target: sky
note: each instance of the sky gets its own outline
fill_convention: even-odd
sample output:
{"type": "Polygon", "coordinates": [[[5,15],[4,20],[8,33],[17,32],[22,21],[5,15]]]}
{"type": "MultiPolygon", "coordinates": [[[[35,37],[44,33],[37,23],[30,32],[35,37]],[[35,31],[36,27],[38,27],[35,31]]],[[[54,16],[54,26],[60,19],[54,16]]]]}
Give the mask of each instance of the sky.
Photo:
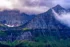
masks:
{"type": "Polygon", "coordinates": [[[70,0],[0,0],[0,10],[11,9],[11,10],[14,9],[20,10],[22,12],[29,14],[37,14],[45,12],[51,8],[57,5],[58,4],[65,8],[70,8],[69,5],[70,7],[70,0]]]}

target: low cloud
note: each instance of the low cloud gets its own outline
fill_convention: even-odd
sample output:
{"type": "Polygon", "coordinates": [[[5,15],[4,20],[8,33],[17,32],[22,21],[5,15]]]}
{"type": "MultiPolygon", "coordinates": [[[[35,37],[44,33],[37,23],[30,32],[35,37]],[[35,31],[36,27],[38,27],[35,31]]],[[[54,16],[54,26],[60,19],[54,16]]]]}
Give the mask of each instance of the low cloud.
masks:
{"type": "Polygon", "coordinates": [[[42,13],[53,7],[58,4],[59,4],[64,7],[69,7],[68,3],[69,5],[70,3],[69,4],[70,1],[68,0],[0,0],[0,10],[9,9],[16,9],[21,11],[22,12],[28,13],[31,14],[37,14],[42,13]]]}
{"type": "Polygon", "coordinates": [[[70,13],[64,12],[66,13],[63,13],[60,15],[53,10],[54,16],[58,21],[67,26],[70,27],[70,13]]]}
{"type": "Polygon", "coordinates": [[[42,13],[48,10],[53,6],[51,2],[48,1],[50,0],[44,1],[46,0],[18,0],[18,4],[17,2],[14,6],[15,9],[21,10],[19,11],[24,12],[28,14],[37,14],[42,13]],[[50,5],[49,6],[49,4],[50,4],[50,5]]]}
{"type": "Polygon", "coordinates": [[[42,13],[48,10],[48,9],[50,9],[53,5],[52,5],[52,2],[49,1],[49,0],[46,1],[46,0],[0,0],[0,8],[1,10],[4,10],[4,9],[17,9],[17,10],[20,10],[21,12],[24,12],[28,14],[39,14],[39,13],[42,13]],[[2,3],[2,2],[4,2],[2,3]],[[3,4],[3,5],[2,5],[3,4]]]}

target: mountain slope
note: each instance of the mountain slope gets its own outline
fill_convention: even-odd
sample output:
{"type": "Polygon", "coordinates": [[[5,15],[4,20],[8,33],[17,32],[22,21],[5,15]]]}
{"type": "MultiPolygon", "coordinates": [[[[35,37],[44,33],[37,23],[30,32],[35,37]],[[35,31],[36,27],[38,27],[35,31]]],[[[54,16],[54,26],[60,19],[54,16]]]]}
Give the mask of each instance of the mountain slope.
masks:
{"type": "Polygon", "coordinates": [[[56,6],[44,13],[38,15],[28,23],[25,27],[25,28],[34,29],[68,29],[68,27],[62,24],[57,20],[56,19],[54,16],[54,14],[52,10],[52,9],[57,13],[59,14],[62,10],[63,11],[65,11],[65,9],[58,5],[56,6]],[[61,10],[61,11],[60,11],[60,10],[61,10]]]}

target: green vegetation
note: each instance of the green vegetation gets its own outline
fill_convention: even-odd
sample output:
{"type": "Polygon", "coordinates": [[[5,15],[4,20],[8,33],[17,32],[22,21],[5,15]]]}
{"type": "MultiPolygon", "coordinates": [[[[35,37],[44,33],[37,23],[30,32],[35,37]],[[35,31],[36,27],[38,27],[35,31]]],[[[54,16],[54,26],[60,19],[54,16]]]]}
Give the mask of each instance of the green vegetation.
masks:
{"type": "Polygon", "coordinates": [[[5,26],[2,24],[0,24],[0,26],[5,26]]]}
{"type": "Polygon", "coordinates": [[[23,31],[30,30],[27,28],[23,28],[23,31]]]}
{"type": "Polygon", "coordinates": [[[36,37],[35,40],[36,41],[32,41],[22,40],[18,41],[20,40],[17,40],[13,42],[8,41],[6,42],[0,42],[0,43],[11,46],[16,46],[25,47],[23,46],[30,47],[70,47],[70,38],[69,38],[65,40],[61,38],[62,39],[57,39],[57,37],[53,36],[38,36],[40,37],[36,37]]]}
{"type": "Polygon", "coordinates": [[[5,25],[0,23],[0,27],[8,27],[5,25]]]}
{"type": "Polygon", "coordinates": [[[26,41],[22,42],[19,46],[24,47],[24,46],[29,47],[70,47],[70,39],[65,39],[67,40],[61,39],[58,40],[56,37],[52,36],[47,36],[46,38],[42,37],[38,37],[37,36],[36,41],[26,41]]]}
{"type": "Polygon", "coordinates": [[[18,40],[19,41],[15,40],[14,42],[8,41],[0,41],[0,43],[4,45],[15,46],[21,43],[22,43],[22,42],[18,40]]]}
{"type": "Polygon", "coordinates": [[[7,35],[4,31],[0,31],[0,36],[4,36],[7,35]]]}
{"type": "MultiPolygon", "coordinates": [[[[8,45],[12,47],[15,47],[18,46],[18,47],[70,47],[70,38],[66,38],[65,39],[63,37],[65,37],[65,36],[61,36],[61,37],[60,36],[58,37],[57,34],[53,35],[51,34],[51,35],[49,33],[47,33],[43,35],[43,34],[40,34],[40,32],[35,33],[34,35],[37,35],[36,37],[33,36],[34,38],[32,38],[32,41],[28,41],[28,40],[16,40],[12,42],[12,41],[7,40],[7,41],[0,41],[1,44],[3,44],[3,45],[8,45]],[[38,34],[38,35],[37,34],[38,34]]],[[[0,36],[4,35],[4,36],[9,34],[6,34],[6,32],[3,31],[0,31],[0,36]]],[[[19,32],[15,32],[13,31],[13,33],[21,34],[19,32]]],[[[24,28],[25,31],[29,30],[27,28],[24,28]]],[[[54,33],[53,31],[51,33],[54,33]]],[[[36,30],[35,30],[36,31],[36,30]]],[[[65,34],[64,35],[65,35],[65,34]]]]}

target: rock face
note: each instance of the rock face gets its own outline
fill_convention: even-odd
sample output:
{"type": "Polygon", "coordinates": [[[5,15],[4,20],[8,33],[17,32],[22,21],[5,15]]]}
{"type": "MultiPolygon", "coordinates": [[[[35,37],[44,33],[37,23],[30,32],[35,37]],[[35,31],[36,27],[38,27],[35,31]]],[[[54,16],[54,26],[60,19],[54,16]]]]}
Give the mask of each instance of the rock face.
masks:
{"type": "MultiPolygon", "coordinates": [[[[33,37],[31,32],[30,31],[26,32],[25,32],[21,30],[16,31],[18,30],[15,31],[13,30],[10,31],[6,31],[4,32],[3,30],[3,34],[0,35],[0,41],[11,41],[12,42],[16,40],[33,40],[31,38],[33,37]]],[[[1,33],[1,32],[0,31],[0,33],[1,33]]]]}
{"type": "Polygon", "coordinates": [[[5,10],[1,12],[0,13],[0,23],[5,25],[9,27],[14,27],[19,26],[26,23],[28,21],[33,17],[31,16],[30,16],[24,13],[20,13],[19,11],[15,10],[5,10]]]}
{"type": "Polygon", "coordinates": [[[31,32],[23,32],[25,33],[20,33],[22,34],[15,39],[18,40],[16,39],[20,40],[31,40],[32,36],[31,32]]]}

